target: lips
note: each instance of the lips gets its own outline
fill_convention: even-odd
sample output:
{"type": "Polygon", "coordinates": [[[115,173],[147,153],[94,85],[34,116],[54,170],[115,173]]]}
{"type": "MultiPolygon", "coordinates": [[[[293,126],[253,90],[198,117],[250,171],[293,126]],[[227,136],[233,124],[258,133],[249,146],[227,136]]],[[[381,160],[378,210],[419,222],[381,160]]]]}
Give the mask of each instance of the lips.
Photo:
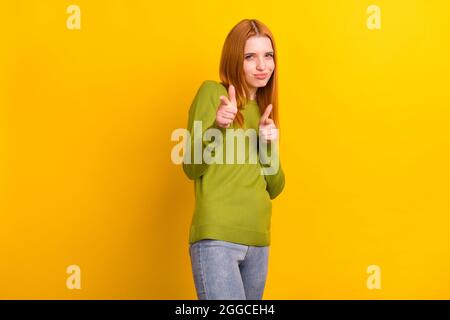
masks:
{"type": "Polygon", "coordinates": [[[268,74],[257,74],[256,73],[255,78],[260,79],[265,79],[266,78],[268,74]]]}

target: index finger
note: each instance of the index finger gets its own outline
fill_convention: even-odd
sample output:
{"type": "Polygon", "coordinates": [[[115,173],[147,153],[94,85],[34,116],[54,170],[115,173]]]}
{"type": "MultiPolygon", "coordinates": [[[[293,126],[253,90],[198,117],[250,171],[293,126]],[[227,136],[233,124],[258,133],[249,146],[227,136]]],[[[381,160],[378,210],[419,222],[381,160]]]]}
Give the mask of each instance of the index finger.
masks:
{"type": "Polygon", "coordinates": [[[228,91],[229,98],[232,104],[234,104],[236,107],[236,95],[234,86],[230,84],[228,91]]]}
{"type": "Polygon", "coordinates": [[[265,122],[268,118],[272,110],[272,104],[269,104],[266,108],[261,118],[261,122],[265,122]]]}

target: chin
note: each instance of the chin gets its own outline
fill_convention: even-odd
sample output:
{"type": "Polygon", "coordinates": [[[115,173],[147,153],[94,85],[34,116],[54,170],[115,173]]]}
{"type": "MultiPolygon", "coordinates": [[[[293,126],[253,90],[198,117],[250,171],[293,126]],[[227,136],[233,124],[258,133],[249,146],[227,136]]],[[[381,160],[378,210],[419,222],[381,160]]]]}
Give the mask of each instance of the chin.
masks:
{"type": "Polygon", "coordinates": [[[256,84],[255,83],[255,87],[265,87],[267,85],[268,81],[263,81],[265,82],[260,82],[256,84]]]}

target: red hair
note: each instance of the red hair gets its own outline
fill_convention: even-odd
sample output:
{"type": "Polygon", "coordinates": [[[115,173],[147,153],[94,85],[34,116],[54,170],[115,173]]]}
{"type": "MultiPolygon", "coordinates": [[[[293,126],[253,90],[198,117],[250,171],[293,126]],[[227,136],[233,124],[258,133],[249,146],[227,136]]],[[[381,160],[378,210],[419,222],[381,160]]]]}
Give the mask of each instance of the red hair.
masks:
{"type": "Polygon", "coordinates": [[[252,19],[244,19],[234,26],[227,36],[223,46],[219,71],[221,83],[228,89],[230,83],[235,87],[238,112],[236,115],[235,120],[241,128],[243,125],[243,116],[240,109],[247,104],[250,94],[249,88],[246,82],[243,69],[244,57],[244,50],[247,39],[253,36],[270,38],[273,47],[275,68],[266,86],[258,88],[256,94],[256,100],[259,106],[261,115],[269,104],[272,104],[272,110],[270,116],[274,121],[277,127],[279,127],[278,110],[278,101],[277,56],[274,38],[268,27],[258,20],[252,19]]]}

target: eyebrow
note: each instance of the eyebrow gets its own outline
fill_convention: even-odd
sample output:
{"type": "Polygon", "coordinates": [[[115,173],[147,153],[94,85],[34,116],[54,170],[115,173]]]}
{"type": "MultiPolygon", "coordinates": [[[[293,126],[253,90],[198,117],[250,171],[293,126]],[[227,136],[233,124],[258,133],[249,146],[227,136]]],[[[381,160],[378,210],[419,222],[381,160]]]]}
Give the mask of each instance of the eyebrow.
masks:
{"type": "MultiPolygon", "coordinates": [[[[247,52],[249,53],[245,53],[245,55],[251,55],[256,53],[253,52],[247,52]]],[[[266,54],[269,53],[274,54],[274,52],[272,51],[268,51],[270,52],[266,52],[266,54]]]]}

